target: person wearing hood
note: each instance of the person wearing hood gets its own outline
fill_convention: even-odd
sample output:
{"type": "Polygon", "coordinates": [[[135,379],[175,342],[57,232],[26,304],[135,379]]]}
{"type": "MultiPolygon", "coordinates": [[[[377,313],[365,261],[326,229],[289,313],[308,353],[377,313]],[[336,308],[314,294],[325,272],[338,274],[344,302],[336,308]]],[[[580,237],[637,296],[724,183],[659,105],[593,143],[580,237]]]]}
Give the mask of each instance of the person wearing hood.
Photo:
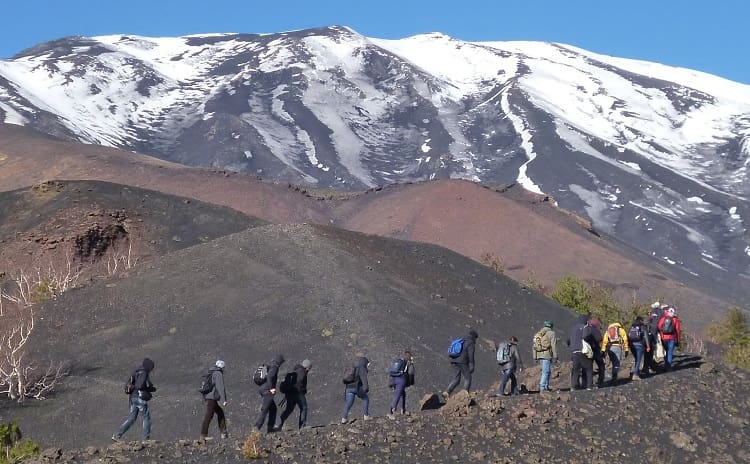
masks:
{"type": "Polygon", "coordinates": [[[451,365],[454,371],[454,377],[442,395],[446,398],[450,396],[454,390],[459,384],[463,377],[463,388],[468,392],[470,391],[475,364],[474,360],[476,341],[478,338],[478,334],[473,328],[463,340],[463,345],[460,354],[456,357],[451,359],[451,365]]]}
{"type": "Polygon", "coordinates": [[[150,439],[151,425],[151,421],[148,402],[152,399],[152,393],[156,391],[156,387],[150,382],[150,373],[155,369],[155,364],[150,358],[144,358],[141,365],[132,373],[126,386],[126,391],[129,395],[130,414],[126,420],[117,430],[112,436],[112,440],[117,441],[126,433],[136,420],[139,413],[142,413],[142,439],[146,440],[150,439]]]}
{"type": "Polygon", "coordinates": [[[286,406],[280,417],[281,422],[278,428],[282,429],[285,422],[291,414],[297,405],[300,411],[299,415],[298,428],[301,429],[305,427],[307,418],[308,408],[306,397],[307,389],[307,377],[309,372],[312,367],[312,362],[308,359],[304,359],[301,364],[295,365],[292,371],[287,374],[282,385],[282,391],[285,395],[286,406]]]}
{"type": "Polygon", "coordinates": [[[593,342],[591,345],[593,352],[593,361],[597,366],[597,388],[601,388],[604,386],[605,372],[606,370],[604,358],[601,348],[603,341],[603,335],[601,329],[601,324],[598,319],[592,318],[589,323],[591,330],[593,342]]]}
{"type": "Polygon", "coordinates": [[[210,423],[214,415],[216,415],[220,432],[222,438],[226,439],[228,437],[224,409],[228,403],[223,374],[225,363],[223,360],[217,360],[214,365],[209,371],[211,378],[211,384],[214,389],[202,395],[206,406],[206,409],[201,429],[201,438],[207,439],[210,423]]]}
{"type": "Polygon", "coordinates": [[[277,412],[277,407],[274,399],[277,389],[276,389],[279,367],[284,363],[285,359],[283,355],[279,354],[268,364],[266,380],[259,387],[259,393],[262,398],[262,402],[261,411],[254,425],[256,430],[260,431],[268,416],[267,430],[269,433],[275,431],[275,424],[277,412]]]}
{"type": "Polygon", "coordinates": [[[557,338],[553,328],[553,321],[547,320],[543,323],[543,327],[534,337],[533,355],[535,360],[537,360],[541,366],[541,373],[539,386],[541,392],[550,392],[549,383],[551,371],[551,364],[557,361],[558,356],[557,351],[557,338]]]}
{"type": "Polygon", "coordinates": [[[354,403],[356,397],[358,397],[363,401],[364,413],[363,420],[370,420],[369,409],[369,398],[368,394],[369,390],[368,376],[369,360],[365,357],[359,357],[353,369],[353,373],[352,378],[344,378],[345,390],[345,404],[340,423],[344,424],[348,422],[348,417],[350,410],[354,403]]]}
{"type": "Polygon", "coordinates": [[[583,341],[586,341],[591,347],[595,342],[592,328],[588,323],[588,316],[579,314],[577,323],[571,327],[567,344],[571,351],[572,362],[571,375],[571,390],[575,390],[581,388],[592,389],[593,373],[593,359],[586,356],[583,352],[583,341]],[[581,385],[580,378],[584,378],[584,384],[581,385]]]}

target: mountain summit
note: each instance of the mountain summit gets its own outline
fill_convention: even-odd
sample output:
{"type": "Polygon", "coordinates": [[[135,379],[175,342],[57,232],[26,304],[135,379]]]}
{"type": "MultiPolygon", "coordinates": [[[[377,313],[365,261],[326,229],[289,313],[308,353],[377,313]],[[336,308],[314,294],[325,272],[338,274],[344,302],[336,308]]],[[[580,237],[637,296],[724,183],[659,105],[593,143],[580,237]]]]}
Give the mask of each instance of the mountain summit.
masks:
{"type": "Polygon", "coordinates": [[[267,178],[337,189],[359,189],[387,183],[445,178],[461,178],[490,183],[519,183],[529,190],[551,196],[561,206],[589,217],[597,228],[697,278],[747,280],[750,263],[750,243],[743,220],[748,214],[750,142],[750,87],[696,71],[596,54],[564,44],[533,42],[464,42],[436,32],[397,40],[370,39],[346,27],[336,26],[274,34],[217,34],[155,39],[128,35],[66,38],[38,45],[0,63],[0,121],[26,125],[63,138],[135,150],[180,163],[251,172],[267,178]]]}

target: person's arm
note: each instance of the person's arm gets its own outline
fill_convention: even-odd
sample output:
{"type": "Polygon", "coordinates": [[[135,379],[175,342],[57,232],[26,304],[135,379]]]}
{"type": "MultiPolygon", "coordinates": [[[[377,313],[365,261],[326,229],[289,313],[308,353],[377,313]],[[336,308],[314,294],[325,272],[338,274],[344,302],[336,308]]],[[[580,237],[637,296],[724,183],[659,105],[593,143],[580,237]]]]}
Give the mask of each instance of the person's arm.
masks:
{"type": "Polygon", "coordinates": [[[607,348],[609,344],[609,339],[608,330],[605,330],[604,333],[602,340],[601,347],[601,352],[606,352],[607,348]]]}
{"type": "Polygon", "coordinates": [[[626,347],[630,346],[629,345],[629,341],[628,338],[627,333],[623,327],[621,327],[617,330],[620,330],[620,335],[623,342],[623,346],[626,347]]]}
{"type": "Polygon", "coordinates": [[[675,328],[676,340],[676,344],[680,346],[681,338],[681,325],[680,320],[676,317],[674,317],[675,328]]]}
{"type": "Polygon", "coordinates": [[[223,374],[223,372],[218,370],[214,372],[214,385],[216,390],[219,394],[220,398],[216,400],[222,400],[225,405],[228,401],[227,398],[223,374]]]}
{"type": "Polygon", "coordinates": [[[516,345],[514,345],[514,349],[516,358],[517,366],[519,370],[520,371],[524,369],[523,362],[520,353],[520,351],[516,345]]]}
{"type": "Polygon", "coordinates": [[[557,349],[557,338],[555,332],[552,331],[548,333],[548,337],[550,337],[550,341],[551,355],[553,360],[557,360],[558,356],[557,349]]]}
{"type": "Polygon", "coordinates": [[[468,365],[470,373],[474,373],[475,361],[475,345],[476,347],[475,341],[472,341],[470,348],[467,353],[468,357],[468,365]]]}
{"type": "Polygon", "coordinates": [[[360,379],[362,386],[362,388],[366,393],[369,392],[368,373],[367,368],[362,368],[359,373],[360,379]]]}

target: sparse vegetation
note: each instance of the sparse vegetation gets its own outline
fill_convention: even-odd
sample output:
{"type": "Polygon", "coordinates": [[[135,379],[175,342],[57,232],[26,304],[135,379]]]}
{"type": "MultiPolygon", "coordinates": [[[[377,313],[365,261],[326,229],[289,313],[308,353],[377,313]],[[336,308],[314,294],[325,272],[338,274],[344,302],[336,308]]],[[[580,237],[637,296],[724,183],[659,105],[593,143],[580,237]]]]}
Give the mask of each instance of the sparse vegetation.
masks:
{"type": "Polygon", "coordinates": [[[716,341],[726,347],[725,360],[741,368],[750,370],[750,331],[746,313],[741,309],[737,307],[732,307],[728,312],[723,322],[710,326],[707,330],[708,335],[716,341]]]}
{"type": "Polygon", "coordinates": [[[0,464],[13,464],[22,462],[28,458],[39,454],[40,449],[38,444],[30,439],[23,439],[21,431],[15,420],[6,424],[0,422],[0,441],[3,451],[0,457],[0,464]]]}
{"type": "Polygon", "coordinates": [[[257,431],[253,431],[248,435],[243,444],[242,449],[242,453],[245,458],[250,459],[258,459],[266,457],[266,455],[260,447],[259,444],[261,438],[261,434],[257,431]]]}
{"type": "Polygon", "coordinates": [[[597,283],[588,283],[579,277],[568,275],[560,279],[553,290],[548,296],[562,305],[567,307],[580,314],[584,314],[590,317],[599,319],[604,325],[615,321],[623,323],[631,321],[638,315],[647,314],[647,306],[643,304],[633,303],[625,307],[620,306],[611,289],[597,283]]]}
{"type": "Polygon", "coordinates": [[[494,271],[501,274],[505,272],[505,266],[501,258],[493,253],[487,252],[482,254],[480,258],[480,262],[486,266],[490,267],[494,271]]]}

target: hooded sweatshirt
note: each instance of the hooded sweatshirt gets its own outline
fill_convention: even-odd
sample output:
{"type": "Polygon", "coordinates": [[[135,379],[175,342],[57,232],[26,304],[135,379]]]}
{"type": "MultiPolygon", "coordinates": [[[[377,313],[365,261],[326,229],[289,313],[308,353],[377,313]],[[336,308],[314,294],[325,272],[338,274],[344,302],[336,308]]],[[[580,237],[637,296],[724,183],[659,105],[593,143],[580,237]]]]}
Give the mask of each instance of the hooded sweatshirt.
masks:
{"type": "Polygon", "coordinates": [[[356,389],[360,387],[366,392],[370,391],[369,390],[368,375],[368,368],[369,360],[365,357],[359,357],[355,366],[355,379],[353,382],[345,384],[345,389],[356,389]]]}
{"type": "Polygon", "coordinates": [[[474,370],[475,361],[474,363],[476,341],[478,337],[478,333],[472,329],[464,339],[464,342],[462,351],[458,358],[452,359],[451,362],[453,364],[465,364],[469,366],[470,371],[474,370]]]}
{"type": "Polygon", "coordinates": [[[224,401],[228,401],[226,393],[223,375],[223,369],[218,367],[214,367],[209,370],[212,376],[212,382],[214,387],[212,391],[208,393],[204,394],[204,399],[209,400],[224,401]]]}
{"type": "Polygon", "coordinates": [[[596,342],[592,332],[592,327],[588,325],[588,317],[585,315],[578,315],[578,322],[570,329],[569,338],[567,342],[572,353],[578,352],[582,352],[582,340],[586,340],[593,347],[596,342]]]}
{"type": "Polygon", "coordinates": [[[499,365],[502,370],[512,369],[514,371],[518,368],[523,369],[523,363],[520,354],[518,350],[517,343],[511,341],[503,342],[508,343],[510,347],[510,359],[507,363],[499,365]]]}
{"type": "Polygon", "coordinates": [[[270,389],[276,389],[279,367],[283,364],[285,360],[282,355],[277,355],[271,362],[268,369],[266,380],[259,388],[259,393],[262,395],[270,393],[270,389]]]}
{"type": "Polygon", "coordinates": [[[135,387],[131,395],[138,395],[143,401],[149,401],[153,395],[150,394],[156,391],[156,389],[150,381],[149,374],[155,368],[155,364],[150,358],[144,358],[141,366],[134,371],[133,375],[135,379],[134,385],[135,387]]]}

